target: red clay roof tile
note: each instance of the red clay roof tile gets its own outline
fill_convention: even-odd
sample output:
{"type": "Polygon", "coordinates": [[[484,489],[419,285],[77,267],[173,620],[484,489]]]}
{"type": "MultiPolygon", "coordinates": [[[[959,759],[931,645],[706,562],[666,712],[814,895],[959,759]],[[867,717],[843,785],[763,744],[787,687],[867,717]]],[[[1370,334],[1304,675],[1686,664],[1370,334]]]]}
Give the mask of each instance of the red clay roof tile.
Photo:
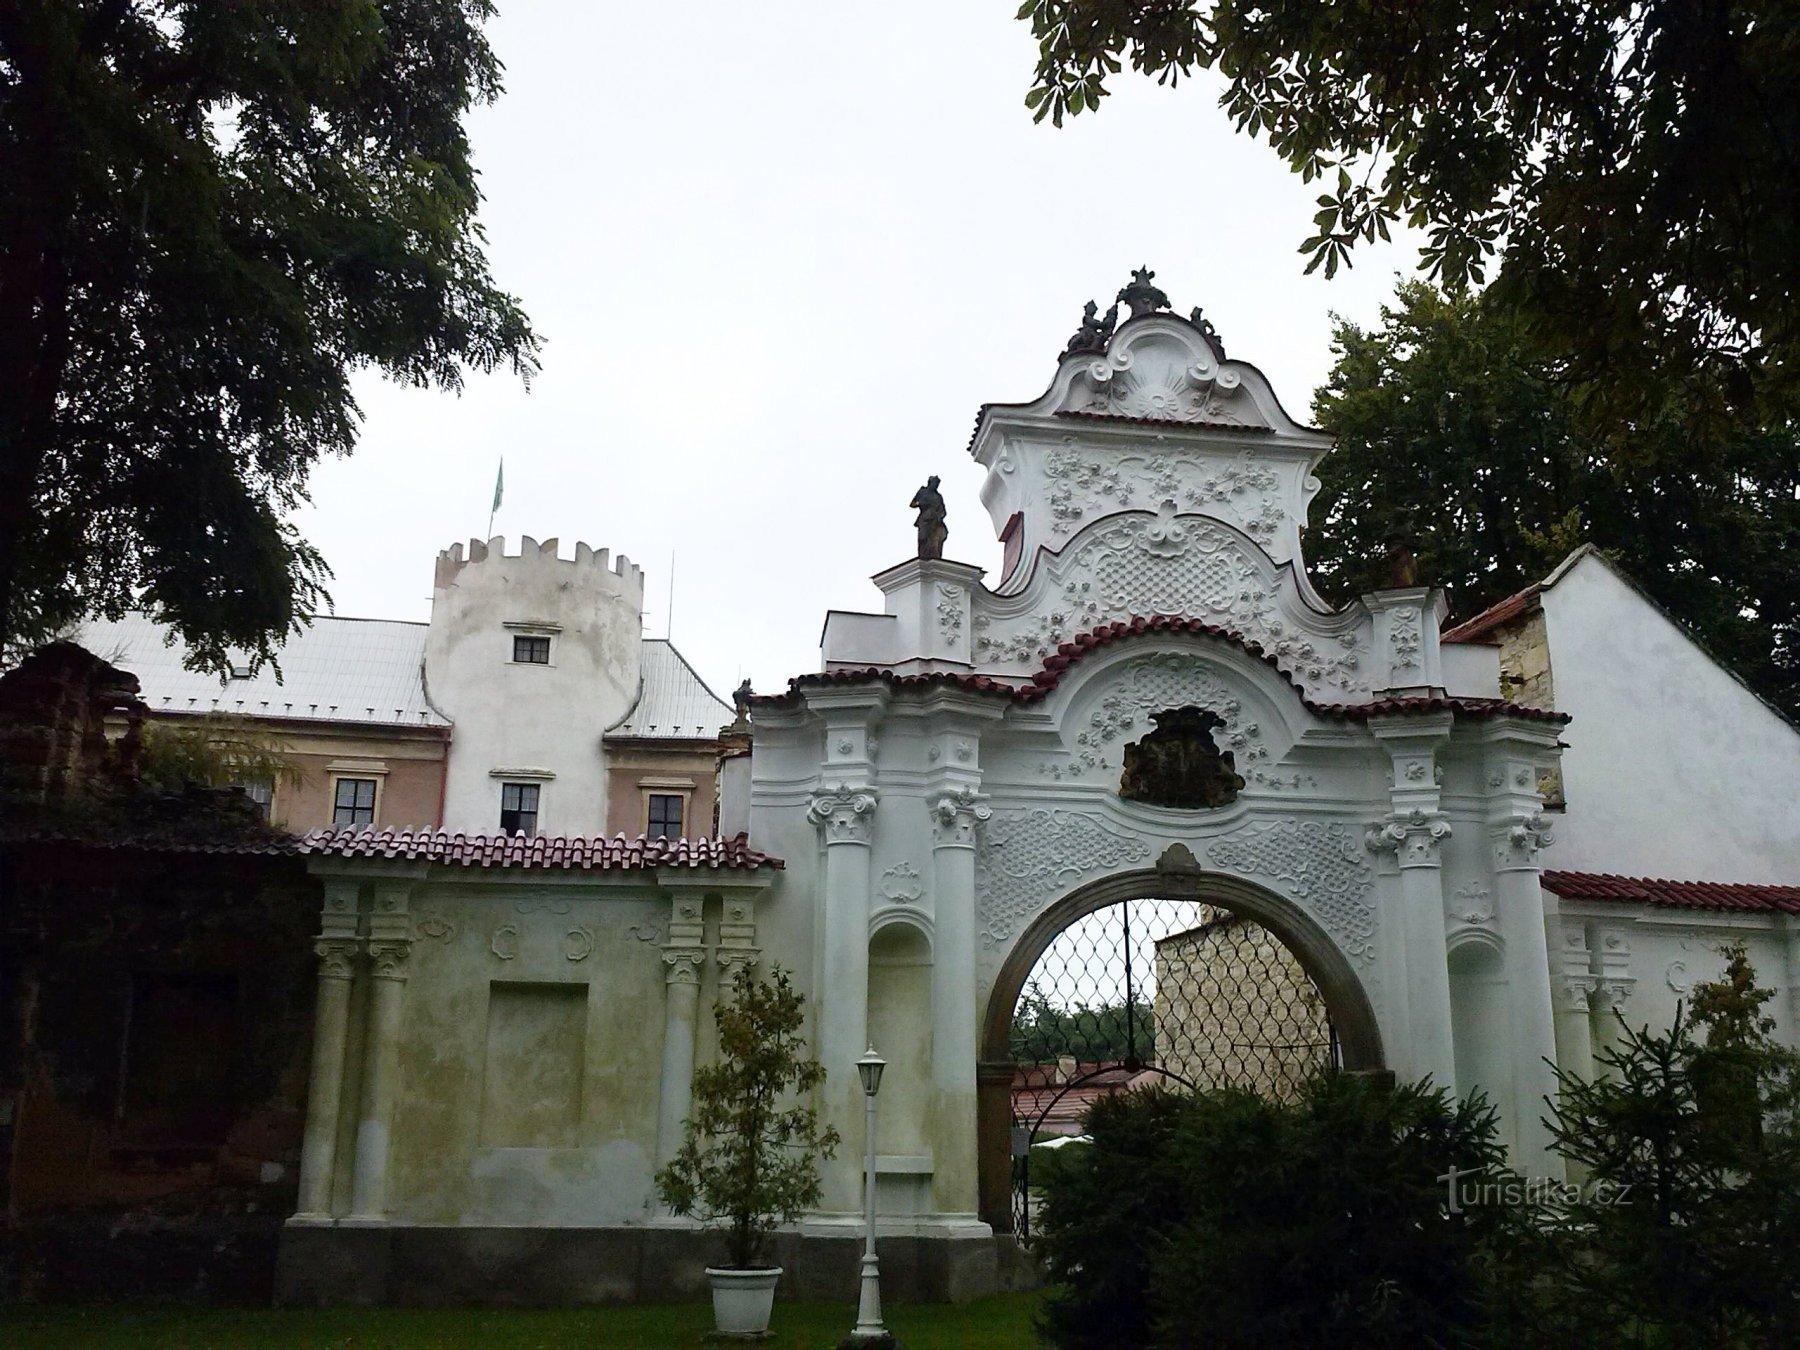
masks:
{"type": "Polygon", "coordinates": [[[749,847],[746,837],[679,838],[492,835],[403,830],[339,829],[313,831],[298,840],[297,852],[319,856],[391,858],[486,866],[596,870],[642,870],[663,867],[682,867],[751,870],[764,866],[783,868],[783,861],[749,847]]]}
{"type": "Polygon", "coordinates": [[[1548,870],[1543,873],[1543,886],[1564,899],[1597,900],[1647,904],[1662,907],[1726,911],[1800,913],[1800,885],[1783,885],[1672,880],[1621,876],[1614,874],[1548,870]]]}

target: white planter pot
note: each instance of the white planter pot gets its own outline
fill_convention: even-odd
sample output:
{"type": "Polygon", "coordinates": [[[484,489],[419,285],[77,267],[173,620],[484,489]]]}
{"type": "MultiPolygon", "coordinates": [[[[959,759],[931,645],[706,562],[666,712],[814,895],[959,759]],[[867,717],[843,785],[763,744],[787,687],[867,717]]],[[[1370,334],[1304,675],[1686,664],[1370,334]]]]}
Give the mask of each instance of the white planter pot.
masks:
{"type": "Polygon", "coordinates": [[[774,1293],[782,1269],[777,1267],[755,1270],[707,1268],[706,1272],[710,1279],[717,1332],[726,1335],[759,1335],[767,1331],[770,1323],[774,1293]]]}

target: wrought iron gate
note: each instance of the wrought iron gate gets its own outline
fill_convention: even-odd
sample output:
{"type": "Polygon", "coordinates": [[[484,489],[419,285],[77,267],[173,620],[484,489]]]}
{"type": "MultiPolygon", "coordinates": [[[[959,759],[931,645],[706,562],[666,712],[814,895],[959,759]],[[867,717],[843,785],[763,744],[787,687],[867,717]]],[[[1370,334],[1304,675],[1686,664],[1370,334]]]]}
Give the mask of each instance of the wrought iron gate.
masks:
{"type": "Polygon", "coordinates": [[[1077,920],[1056,937],[1035,965],[1015,1007],[1011,1029],[1013,1217],[1016,1234],[1030,1237],[1034,1199],[1030,1175],[1032,1148],[1082,1134],[1088,1108],[1099,1097],[1156,1083],[1193,1091],[1234,1085],[1276,1097],[1289,1096],[1318,1069],[1339,1065],[1338,1043],[1321,992],[1286,946],[1268,929],[1224,909],[1198,902],[1146,898],[1115,903],[1077,920]]]}

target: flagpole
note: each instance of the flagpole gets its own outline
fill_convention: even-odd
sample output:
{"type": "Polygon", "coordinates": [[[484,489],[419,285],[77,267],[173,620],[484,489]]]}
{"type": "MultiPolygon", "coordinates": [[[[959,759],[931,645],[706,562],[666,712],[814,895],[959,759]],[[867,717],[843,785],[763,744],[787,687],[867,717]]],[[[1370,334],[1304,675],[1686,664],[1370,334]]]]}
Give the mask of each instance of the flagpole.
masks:
{"type": "Polygon", "coordinates": [[[484,541],[492,537],[492,529],[494,517],[501,502],[503,491],[503,480],[504,458],[501,456],[497,470],[496,482],[487,529],[483,537],[484,541]]]}

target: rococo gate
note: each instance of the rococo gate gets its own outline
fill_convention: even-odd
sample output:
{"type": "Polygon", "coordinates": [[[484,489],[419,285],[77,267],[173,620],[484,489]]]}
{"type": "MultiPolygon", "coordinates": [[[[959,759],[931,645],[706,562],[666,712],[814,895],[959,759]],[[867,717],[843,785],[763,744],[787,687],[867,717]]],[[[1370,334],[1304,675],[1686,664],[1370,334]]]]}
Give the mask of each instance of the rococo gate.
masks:
{"type": "Polygon", "coordinates": [[[984,1218],[1028,1240],[1035,1224],[1032,1161],[1048,1145],[1084,1134],[1086,1111],[1103,1096],[1149,1087],[1193,1091],[1232,1087],[1286,1099],[1318,1072],[1380,1067],[1379,1037],[1361,988],[1322,935],[1304,936],[1305,921],[1285,913],[1286,903],[1232,878],[1208,877],[1179,844],[1167,851],[1154,872],[1128,874],[1084,887],[1051,909],[1022,939],[993,989],[985,1045],[982,1159],[984,1218]]]}

